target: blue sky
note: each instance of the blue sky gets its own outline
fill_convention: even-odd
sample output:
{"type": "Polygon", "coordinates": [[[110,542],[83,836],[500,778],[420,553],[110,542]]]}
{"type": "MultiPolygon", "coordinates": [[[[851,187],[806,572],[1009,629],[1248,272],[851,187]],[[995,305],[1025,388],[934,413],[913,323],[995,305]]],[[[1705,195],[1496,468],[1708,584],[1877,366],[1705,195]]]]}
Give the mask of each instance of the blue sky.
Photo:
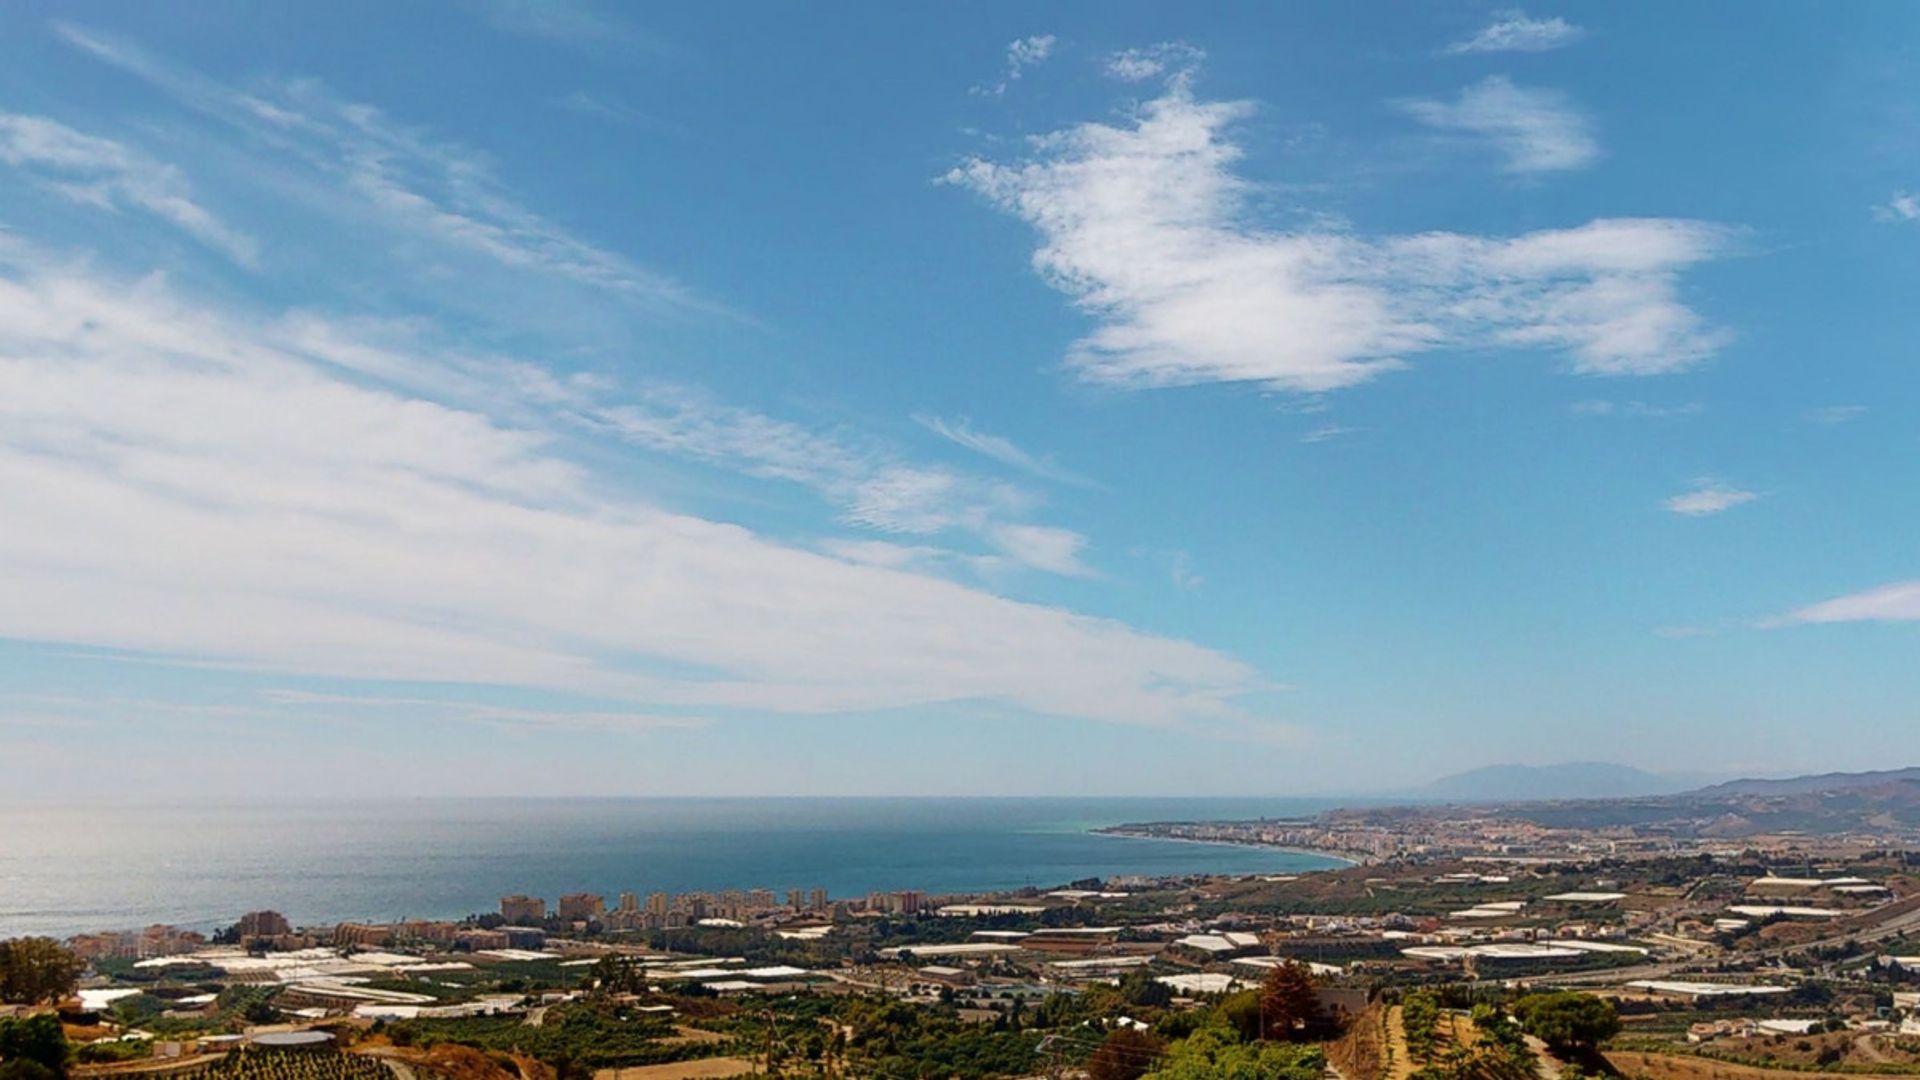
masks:
{"type": "Polygon", "coordinates": [[[1912,299],[1920,268],[1920,103],[1911,5],[1463,7],[1323,5],[602,5],[501,1],[460,5],[7,4],[0,20],[0,735],[27,797],[413,793],[1315,793],[1383,789],[1490,762],[1601,759],[1685,772],[1760,773],[1909,764],[1897,743],[1920,701],[1920,569],[1912,299]]]}

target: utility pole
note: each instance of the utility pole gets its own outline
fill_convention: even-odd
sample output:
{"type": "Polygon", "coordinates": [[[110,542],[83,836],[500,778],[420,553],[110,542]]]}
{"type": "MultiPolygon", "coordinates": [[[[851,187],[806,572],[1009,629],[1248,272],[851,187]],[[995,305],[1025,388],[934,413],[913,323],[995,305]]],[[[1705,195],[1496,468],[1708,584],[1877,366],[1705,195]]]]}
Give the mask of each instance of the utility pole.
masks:
{"type": "Polygon", "coordinates": [[[762,1071],[763,1075],[773,1076],[773,1058],[776,1035],[776,1018],[773,1010],[770,1006],[766,1011],[767,1033],[765,1042],[763,1066],[762,1071]]]}

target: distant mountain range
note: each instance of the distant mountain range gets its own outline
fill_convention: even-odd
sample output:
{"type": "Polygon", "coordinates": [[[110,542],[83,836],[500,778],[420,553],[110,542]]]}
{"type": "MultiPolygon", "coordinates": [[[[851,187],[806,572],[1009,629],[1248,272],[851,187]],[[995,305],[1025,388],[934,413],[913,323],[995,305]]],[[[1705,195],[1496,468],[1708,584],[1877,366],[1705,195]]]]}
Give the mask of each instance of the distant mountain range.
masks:
{"type": "Polygon", "coordinates": [[[1851,773],[1836,772],[1783,779],[1741,779],[1702,788],[1692,794],[1708,797],[1726,795],[1779,796],[1831,793],[1905,783],[1920,783],[1920,767],[1908,767],[1899,769],[1851,773]]]}
{"type": "MultiPolygon", "coordinates": [[[[1497,766],[1446,777],[1417,793],[1418,802],[1476,803],[1495,814],[1557,827],[1653,826],[1680,836],[1732,838],[1796,830],[1812,834],[1864,833],[1920,842],[1920,767],[1857,773],[1831,773],[1779,779],[1745,779],[1688,787],[1684,778],[1600,763],[1572,763],[1554,766],[1497,766]]],[[[1344,818],[1390,817],[1438,813],[1428,805],[1334,812],[1344,818]]]]}
{"type": "Polygon", "coordinates": [[[1700,775],[1658,774],[1625,765],[1599,762],[1573,762],[1540,766],[1511,764],[1493,765],[1446,776],[1408,794],[1423,800],[1487,802],[1623,798],[1674,794],[1698,787],[1708,778],[1700,775]]]}

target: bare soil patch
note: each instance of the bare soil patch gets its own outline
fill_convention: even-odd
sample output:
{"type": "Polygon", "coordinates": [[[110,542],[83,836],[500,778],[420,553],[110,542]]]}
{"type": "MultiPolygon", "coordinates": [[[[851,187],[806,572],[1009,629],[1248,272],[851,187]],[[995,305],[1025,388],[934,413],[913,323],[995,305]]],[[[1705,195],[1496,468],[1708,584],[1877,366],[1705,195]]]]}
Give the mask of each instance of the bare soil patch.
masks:
{"type": "Polygon", "coordinates": [[[722,1080],[751,1073],[757,1064],[754,1060],[740,1057],[718,1057],[652,1065],[600,1070],[595,1073],[595,1080],[722,1080]]]}

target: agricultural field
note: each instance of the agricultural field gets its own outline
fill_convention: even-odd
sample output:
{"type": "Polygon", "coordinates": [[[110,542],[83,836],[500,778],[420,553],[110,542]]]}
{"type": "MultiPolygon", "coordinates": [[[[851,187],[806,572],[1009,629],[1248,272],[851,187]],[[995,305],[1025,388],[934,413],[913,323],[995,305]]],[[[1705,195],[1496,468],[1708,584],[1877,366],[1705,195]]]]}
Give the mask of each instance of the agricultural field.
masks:
{"type": "Polygon", "coordinates": [[[232,1052],[217,1060],[199,1066],[168,1073],[169,1080],[393,1080],[393,1073],[378,1059],[330,1050],[276,1050],[246,1049],[232,1052]]]}
{"type": "Polygon", "coordinates": [[[1656,1045],[1642,1039],[1623,1040],[1609,1056],[1626,1054],[1682,1057],[1779,1072],[1828,1072],[1854,1074],[1896,1074],[1920,1077],[1920,1040],[1856,1031],[1811,1032],[1804,1035],[1780,1034],[1718,1039],[1708,1043],[1656,1045]]]}
{"type": "Polygon", "coordinates": [[[1731,1062],[1698,1055],[1650,1052],[1637,1050],[1607,1050],[1604,1056],[1613,1068],[1623,1075],[1656,1080],[1804,1080],[1808,1075],[1825,1073],[1849,1076],[1859,1080],[1910,1080],[1914,1074],[1895,1071],[1882,1067],[1877,1072],[1872,1066],[1856,1066],[1843,1069],[1829,1068],[1765,1066],[1731,1062]]]}
{"type": "Polygon", "coordinates": [[[388,1027],[385,1033],[395,1045],[428,1047],[450,1042],[484,1050],[516,1052],[544,1061],[565,1060],[593,1069],[674,1062],[718,1053],[720,1047],[710,1042],[688,1040],[667,1020],[611,1006],[576,1004],[551,1008],[537,1027],[516,1016],[401,1021],[388,1027]]]}

